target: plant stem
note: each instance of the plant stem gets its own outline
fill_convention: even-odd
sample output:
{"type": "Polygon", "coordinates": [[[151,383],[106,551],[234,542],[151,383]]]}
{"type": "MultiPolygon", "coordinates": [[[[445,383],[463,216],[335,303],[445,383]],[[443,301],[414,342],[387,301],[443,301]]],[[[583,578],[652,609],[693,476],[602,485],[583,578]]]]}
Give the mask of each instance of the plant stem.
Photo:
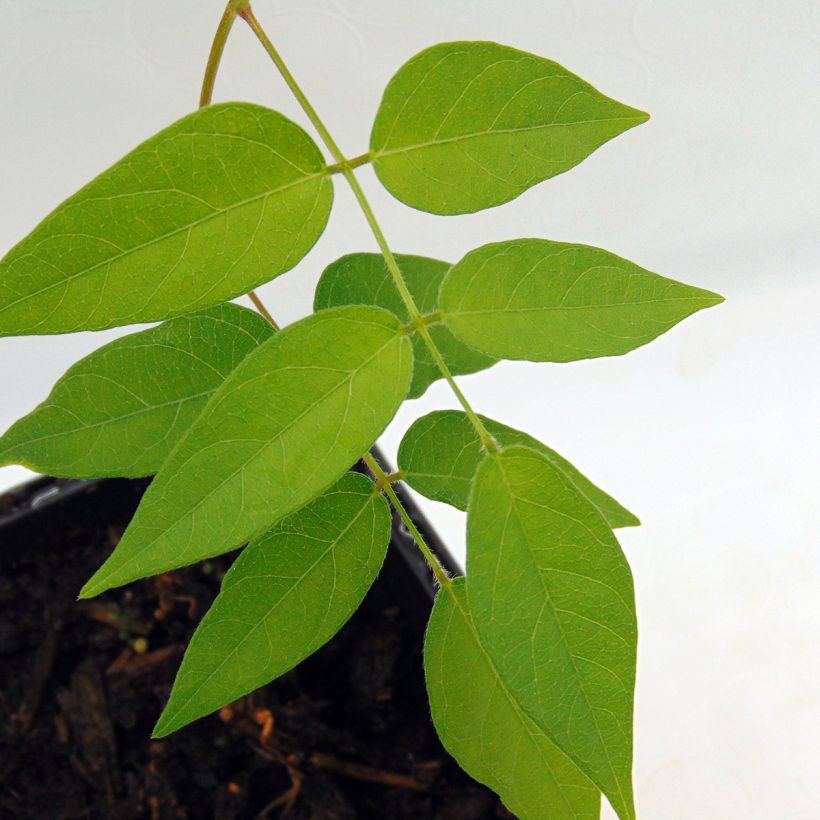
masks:
{"type": "MultiPolygon", "coordinates": [[[[218,27],[211,47],[200,94],[200,108],[211,104],[215,81],[227,39],[237,16],[242,16],[260,38],[307,114],[316,127],[337,162],[336,166],[329,166],[329,172],[343,172],[348,179],[374,231],[388,263],[392,263],[396,284],[403,296],[413,319],[413,324],[429,339],[428,344],[457,395],[461,395],[440,355],[429,337],[425,317],[421,316],[407,289],[390,250],[352,171],[356,167],[370,161],[370,153],[349,160],[345,158],[264,33],[250,10],[249,0],[229,0],[218,27]]],[[[446,571],[426,542],[390,484],[402,474],[386,475],[370,452],[364,455],[364,461],[377,480],[379,489],[385,493],[407,528],[441,586],[449,587],[451,583],[446,571]]],[[[252,290],[247,294],[256,308],[277,331],[280,327],[257,294],[252,290]]],[[[462,403],[470,415],[471,411],[462,395],[462,403]]]]}
{"type": "Polygon", "coordinates": [[[201,89],[199,104],[200,108],[211,104],[216,77],[227,40],[237,15],[240,10],[248,7],[249,0],[229,0],[218,26],[209,54],[201,89]]]}
{"type": "MultiPolygon", "coordinates": [[[[417,545],[441,586],[449,586],[451,582],[443,566],[429,547],[395,492],[391,485],[393,481],[400,480],[403,475],[402,471],[387,475],[370,451],[363,456],[363,460],[377,481],[377,492],[385,492],[392,505],[404,522],[417,545]]],[[[249,295],[260,313],[279,331],[279,326],[264,304],[252,290],[249,295]]]]}
{"type": "MultiPolygon", "coordinates": [[[[249,7],[249,0],[229,0],[216,31],[209,54],[202,83],[199,101],[199,109],[211,104],[215,82],[228,37],[239,12],[249,7]]],[[[255,291],[251,290],[247,294],[257,309],[271,324],[277,330],[281,329],[277,323],[259,298],[255,291]]]]}
{"type": "Polygon", "coordinates": [[[353,171],[345,168],[342,172],[350,185],[377,242],[396,286],[410,314],[412,326],[421,336],[439,369],[451,388],[479,436],[485,448],[490,452],[496,452],[498,448],[495,442],[457,384],[443,357],[431,336],[426,322],[409,291],[393,254],[389,246],[372,209],[353,171]]]}
{"type": "Polygon", "coordinates": [[[249,4],[237,12],[248,24],[279,71],[291,91],[320,136],[336,163],[332,168],[341,172],[347,180],[361,208],[381,251],[396,287],[408,311],[412,325],[423,339],[440,371],[449,384],[488,452],[493,453],[499,451],[496,443],[456,383],[453,376],[431,336],[424,320],[411,294],[367,198],[353,171],[354,164],[360,164],[361,157],[354,160],[347,160],[310,102],[298,84],[252,11],[249,4]]]}
{"type": "Polygon", "coordinates": [[[252,302],[259,312],[277,331],[281,329],[279,325],[268,310],[255,291],[251,290],[248,294],[252,302]]]}
{"type": "Polygon", "coordinates": [[[352,169],[368,163],[372,160],[372,155],[369,151],[358,156],[345,160],[344,163],[338,163],[327,166],[327,169],[331,174],[343,172],[346,167],[352,169]]]}
{"type": "Polygon", "coordinates": [[[252,11],[250,4],[239,12],[239,16],[246,21],[275,65],[306,115],[314,126],[336,162],[341,166],[347,166],[348,162],[301,88],[298,84],[252,11]]]}
{"type": "Polygon", "coordinates": [[[412,519],[403,506],[392,486],[392,481],[396,478],[386,474],[371,453],[367,452],[363,457],[365,463],[378,482],[378,486],[387,496],[398,513],[432,570],[437,580],[442,587],[448,587],[452,584],[449,577],[443,566],[427,544],[412,519]]]}

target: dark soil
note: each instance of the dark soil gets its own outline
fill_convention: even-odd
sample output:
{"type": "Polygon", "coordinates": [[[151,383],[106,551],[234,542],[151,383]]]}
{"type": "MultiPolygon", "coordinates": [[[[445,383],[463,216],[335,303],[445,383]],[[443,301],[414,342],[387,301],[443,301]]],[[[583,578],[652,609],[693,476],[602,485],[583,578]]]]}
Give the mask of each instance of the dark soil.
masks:
{"type": "Polygon", "coordinates": [[[150,741],[149,734],[164,702],[188,638],[215,594],[232,556],[145,580],[89,601],[75,601],[78,589],[116,544],[146,484],[137,482],[110,481],[62,486],[60,500],[43,501],[36,514],[27,514],[34,493],[42,494],[44,486],[0,500],[0,818],[293,818],[356,818],[470,820],[511,817],[490,792],[467,777],[441,747],[430,722],[421,667],[422,634],[430,605],[430,588],[419,580],[419,568],[408,562],[393,541],[385,569],[360,610],[336,638],[306,662],[278,681],[161,741],[150,741]]]}

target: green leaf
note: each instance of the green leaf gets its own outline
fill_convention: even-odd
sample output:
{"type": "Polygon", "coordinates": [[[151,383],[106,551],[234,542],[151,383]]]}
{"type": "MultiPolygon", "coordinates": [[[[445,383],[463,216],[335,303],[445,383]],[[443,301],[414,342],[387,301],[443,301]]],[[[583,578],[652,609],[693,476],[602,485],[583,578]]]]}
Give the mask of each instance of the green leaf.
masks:
{"type": "Polygon", "coordinates": [[[328,641],[353,614],[380,570],[390,538],[391,518],[387,503],[364,475],[348,473],[324,494],[278,524],[245,548],[224,578],[221,591],[194,634],[186,652],[167,705],[154,730],[154,737],[162,737],[281,676],[328,641]]]}
{"type": "MultiPolygon", "coordinates": [[[[429,498],[447,503],[461,510],[466,510],[473,480],[485,453],[480,438],[464,412],[453,410],[432,412],[415,421],[404,435],[398,451],[398,465],[408,485],[429,498]]],[[[478,416],[501,448],[519,445],[528,447],[541,453],[598,509],[612,528],[638,526],[640,520],[606,493],[595,485],[558,453],[527,434],[483,416],[478,416]]]]}
{"type": "Polygon", "coordinates": [[[564,362],[595,357],[621,355],[650,342],[693,313],[724,301],[717,294],[662,277],[604,250],[588,246],[537,239],[522,239],[485,245],[467,254],[448,274],[441,288],[440,305],[446,325],[465,343],[498,358],[564,362]]]}
{"type": "Polygon", "coordinates": [[[514,694],[506,685],[475,628],[468,609],[463,578],[456,578],[450,587],[438,593],[425,637],[424,663],[432,718],[443,745],[472,777],[496,791],[510,811],[527,820],[593,820],[600,815],[600,792],[526,715],[514,694]]]}
{"type": "Polygon", "coordinates": [[[0,261],[0,335],[60,333],[159,320],[217,304],[241,294],[293,267],[310,249],[325,228],[332,201],[332,186],[322,155],[310,137],[296,125],[274,111],[246,103],[229,103],[208,107],[186,117],[152,137],[63,203],[0,261]]]}
{"type": "Polygon", "coordinates": [[[159,326],[115,340],[73,365],[58,381],[45,402],[12,426],[0,440],[0,464],[19,463],[39,472],[62,477],[84,478],[110,476],[137,477],[155,474],[171,450],[205,406],[208,399],[245,356],[273,334],[272,326],[256,313],[232,304],[225,304],[198,313],[171,319],[159,326]]]}
{"type": "Polygon", "coordinates": [[[469,606],[477,630],[504,681],[527,714],[574,763],[602,790],[622,820],[634,819],[631,779],[633,702],[637,633],[631,572],[617,541],[599,512],[543,454],[523,447],[512,447],[486,459],[478,470],[468,508],[467,539],[467,590],[469,606]]]}
{"type": "Polygon", "coordinates": [[[412,347],[395,316],[377,307],[348,307],[323,311],[289,326],[247,356],[209,401],[203,411],[163,465],[143,499],[134,518],[114,553],[83,588],[80,597],[89,597],[144,576],[176,568],[237,547],[325,491],[374,443],[406,396],[412,372],[412,347]]]}
{"type": "Polygon", "coordinates": [[[607,97],[554,61],[491,42],[450,42],[429,47],[403,65],[388,84],[376,116],[371,136],[372,161],[379,179],[396,198],[416,208],[438,214],[468,213],[507,202],[541,181],[571,169],[608,140],[647,120],[649,115],[607,97]]]}
{"type": "MultiPolygon", "coordinates": [[[[355,253],[343,257],[330,264],[323,273],[317,286],[314,302],[314,310],[350,304],[373,304],[389,310],[406,323],[410,321],[409,313],[395,286],[384,259],[380,254],[355,253]]],[[[429,326],[430,334],[453,374],[469,374],[491,366],[495,360],[459,342],[446,327],[434,319],[438,308],[438,293],[440,285],[450,267],[449,263],[418,256],[397,254],[395,257],[409,290],[421,313],[433,320],[429,326]]],[[[416,332],[412,338],[415,363],[409,398],[419,397],[441,374],[426,345],[416,332]]]]}

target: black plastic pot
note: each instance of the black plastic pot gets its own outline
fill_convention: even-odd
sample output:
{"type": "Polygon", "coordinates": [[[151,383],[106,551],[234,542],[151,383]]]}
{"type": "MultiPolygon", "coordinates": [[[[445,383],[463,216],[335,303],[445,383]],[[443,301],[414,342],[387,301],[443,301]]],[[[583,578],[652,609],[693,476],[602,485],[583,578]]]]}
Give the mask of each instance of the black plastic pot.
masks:
{"type": "MultiPolygon", "coordinates": [[[[0,817],[63,818],[251,818],[255,817],[474,820],[509,816],[493,794],[467,777],[441,747],[429,719],[421,663],[423,632],[435,592],[430,573],[401,521],[396,516],[385,566],[360,610],[333,640],[293,671],[254,694],[160,742],[148,739],[188,638],[216,591],[231,555],[118,589],[88,603],[74,600],[83,581],[113,547],[132,514],[148,482],[123,480],[71,481],[40,478],[0,497],[0,817]]],[[[404,504],[434,550],[451,570],[455,563],[414,503],[401,493],[404,504]]]]}

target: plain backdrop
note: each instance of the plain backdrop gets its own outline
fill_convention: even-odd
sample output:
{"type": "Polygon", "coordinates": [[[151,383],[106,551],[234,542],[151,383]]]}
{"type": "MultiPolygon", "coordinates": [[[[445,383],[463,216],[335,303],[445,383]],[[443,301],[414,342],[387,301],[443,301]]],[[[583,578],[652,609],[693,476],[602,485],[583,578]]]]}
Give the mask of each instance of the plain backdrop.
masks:
{"type": "MultiPolygon", "coordinates": [[[[635,774],[639,811],[648,820],[820,819],[820,641],[819,473],[820,217],[820,3],[813,0],[448,0],[257,0],[256,12],[348,156],[366,150],[370,123],[387,80],[404,61],[425,46],[447,39],[492,39],[556,59],[610,95],[651,113],[650,122],[611,142],[574,170],[532,189],[511,204],[470,216],[441,218],[410,210],[383,192],[369,168],[359,172],[395,250],[454,260],[485,242],[530,235],[602,246],[659,273],[725,294],[726,304],[694,316],[656,342],[625,357],[559,365],[507,363],[459,381],[479,411],[533,434],[555,448],[643,518],[643,527],[618,533],[635,573],[640,627],[635,774]]],[[[60,201],[143,139],[194,108],[205,57],[222,8],[219,0],[0,0],[0,248],[7,249],[60,201]]],[[[33,407],[70,363],[116,335],[109,333],[0,340],[0,430],[33,407]]],[[[323,266],[346,252],[376,248],[345,184],[339,184],[327,234],[297,268],[260,291],[282,323],[307,314],[323,266]]],[[[229,43],[215,98],[259,101],[305,122],[250,33],[239,23],[229,43]]],[[[391,457],[411,420],[432,409],[456,405],[441,382],[418,401],[407,402],[381,440],[391,457]]],[[[463,555],[464,519],[460,513],[425,500],[424,508],[457,554],[463,555]]],[[[26,478],[23,469],[3,468],[0,488],[26,478]]]]}

